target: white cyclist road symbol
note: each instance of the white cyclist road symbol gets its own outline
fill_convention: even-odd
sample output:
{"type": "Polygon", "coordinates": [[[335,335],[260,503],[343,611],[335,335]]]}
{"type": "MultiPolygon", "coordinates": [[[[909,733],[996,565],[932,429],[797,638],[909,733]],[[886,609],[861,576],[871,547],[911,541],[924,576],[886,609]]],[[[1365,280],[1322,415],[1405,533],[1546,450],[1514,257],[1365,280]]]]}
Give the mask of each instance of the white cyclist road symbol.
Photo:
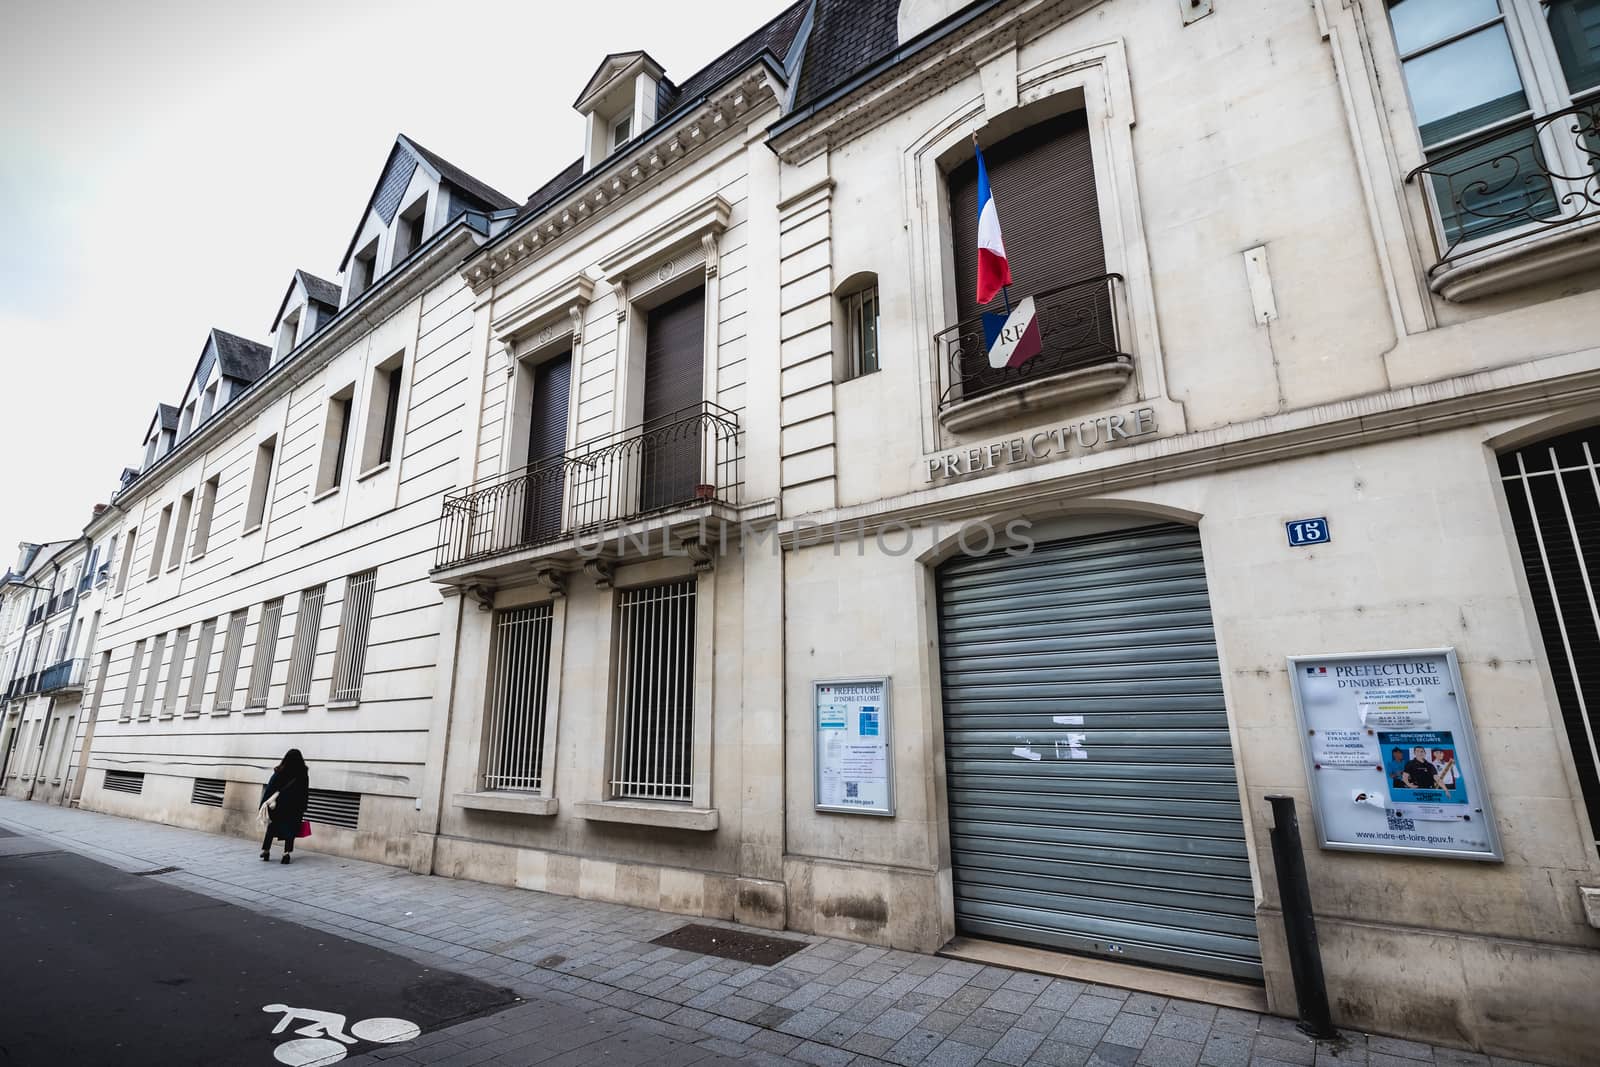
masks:
{"type": "Polygon", "coordinates": [[[420,1035],[421,1028],[408,1020],[393,1018],[369,1018],[349,1024],[345,1015],[334,1012],[269,1003],[262,1011],[283,1015],[271,1033],[283,1034],[294,1023],[301,1023],[292,1031],[300,1037],[277,1046],[274,1050],[275,1060],[291,1067],[321,1067],[339,1062],[347,1056],[348,1048],[359,1041],[386,1044],[408,1041],[420,1035]]]}

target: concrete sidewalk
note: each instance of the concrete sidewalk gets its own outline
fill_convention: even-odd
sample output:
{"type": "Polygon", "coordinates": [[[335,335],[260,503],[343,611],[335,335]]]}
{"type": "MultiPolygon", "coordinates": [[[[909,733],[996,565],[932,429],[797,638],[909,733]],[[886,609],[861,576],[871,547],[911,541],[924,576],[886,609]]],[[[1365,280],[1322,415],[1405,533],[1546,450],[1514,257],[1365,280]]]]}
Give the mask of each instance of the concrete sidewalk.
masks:
{"type": "Polygon", "coordinates": [[[246,908],[390,950],[425,964],[509,986],[526,1004],[344,1062],[521,1065],[748,1063],[833,1065],[886,1063],[948,1067],[1043,1064],[1065,1067],[1424,1067],[1523,1067],[1516,1061],[1352,1032],[1337,1042],[1313,1043],[1282,1018],[971,963],[789,933],[808,947],[773,966],[763,967],[655,945],[650,940],[697,920],[640,909],[437,877],[302,850],[290,867],[261,864],[248,840],[0,798],[0,825],[127,870],[178,869],[155,877],[246,908]]]}

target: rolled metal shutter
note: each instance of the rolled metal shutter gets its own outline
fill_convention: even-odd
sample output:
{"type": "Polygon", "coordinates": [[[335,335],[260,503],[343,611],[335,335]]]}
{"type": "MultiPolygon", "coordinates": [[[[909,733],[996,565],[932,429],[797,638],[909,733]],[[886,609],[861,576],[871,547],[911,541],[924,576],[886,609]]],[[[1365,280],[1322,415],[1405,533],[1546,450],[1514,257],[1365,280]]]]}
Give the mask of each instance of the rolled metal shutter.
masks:
{"type": "Polygon", "coordinates": [[[558,460],[566,452],[571,369],[571,352],[544,361],[535,368],[528,454],[529,478],[527,491],[529,502],[525,514],[524,541],[539,542],[558,536],[563,528],[563,493],[565,469],[558,460]]]}
{"type": "Polygon", "coordinates": [[[648,311],[643,404],[644,427],[639,447],[641,511],[647,512],[693,500],[696,483],[700,483],[700,423],[690,417],[703,399],[704,289],[695,289],[648,311]]]}
{"type": "Polygon", "coordinates": [[[1166,524],[1040,544],[1028,556],[958,557],[939,572],[943,698],[957,930],[970,935],[1016,941],[1221,976],[1261,980],[1253,891],[1199,538],[1193,528],[1166,524]]]}

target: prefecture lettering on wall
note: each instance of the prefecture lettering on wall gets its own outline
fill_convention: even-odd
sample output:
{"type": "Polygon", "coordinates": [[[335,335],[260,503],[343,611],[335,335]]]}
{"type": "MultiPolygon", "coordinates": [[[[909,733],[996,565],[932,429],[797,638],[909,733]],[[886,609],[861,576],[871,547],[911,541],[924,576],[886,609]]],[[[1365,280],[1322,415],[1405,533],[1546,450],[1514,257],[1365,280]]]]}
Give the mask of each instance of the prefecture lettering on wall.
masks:
{"type": "Polygon", "coordinates": [[[894,814],[891,733],[888,678],[814,682],[814,718],[815,810],[880,815],[894,814]]]}
{"type": "Polygon", "coordinates": [[[1323,848],[1498,861],[1503,855],[1486,790],[1454,649],[1431,650],[1295,656],[1288,659],[1319,840],[1323,848]]]}

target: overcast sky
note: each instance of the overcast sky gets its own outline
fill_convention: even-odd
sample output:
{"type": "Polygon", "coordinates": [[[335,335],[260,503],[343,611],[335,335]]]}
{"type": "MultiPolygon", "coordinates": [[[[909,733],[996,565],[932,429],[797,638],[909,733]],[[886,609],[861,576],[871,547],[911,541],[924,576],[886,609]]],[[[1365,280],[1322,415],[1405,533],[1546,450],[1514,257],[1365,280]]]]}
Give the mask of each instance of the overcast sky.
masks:
{"type": "Polygon", "coordinates": [[[177,403],[212,326],[265,342],[278,303],[296,267],[331,279],[397,132],[403,132],[518,201],[581,154],[582,122],[570,105],[606,52],[646,48],[678,82],[786,6],[783,0],[691,4],[614,0],[601,6],[484,0],[445,3],[282,0],[271,5],[227,0],[7,0],[0,52],[0,574],[14,559],[13,544],[76,537],[95,503],[109,499],[121,468],[141,461],[140,441],[157,402],[177,403]]]}

